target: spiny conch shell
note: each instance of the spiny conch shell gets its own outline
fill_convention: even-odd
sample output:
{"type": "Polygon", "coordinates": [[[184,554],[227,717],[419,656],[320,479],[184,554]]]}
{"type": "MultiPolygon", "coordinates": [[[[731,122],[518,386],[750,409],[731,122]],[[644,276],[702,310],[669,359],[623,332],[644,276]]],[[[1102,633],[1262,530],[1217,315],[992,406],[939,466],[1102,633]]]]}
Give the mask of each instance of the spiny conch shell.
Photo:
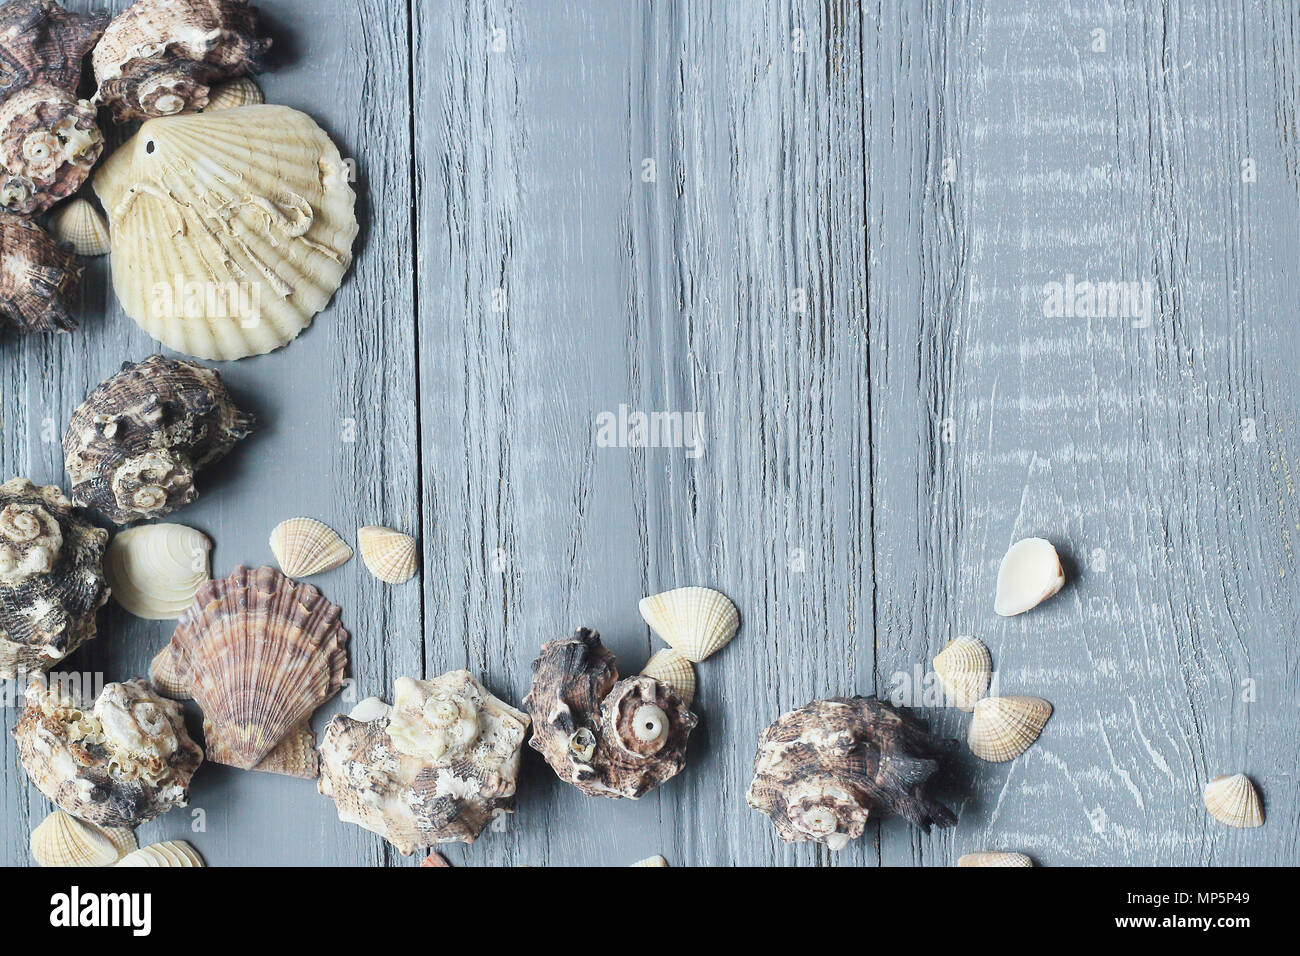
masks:
{"type": "Polygon", "coordinates": [[[493,696],[469,671],[458,670],[428,681],[402,677],[395,681],[393,706],[372,720],[362,722],[340,714],[331,719],[321,739],[319,792],[334,799],[340,820],[356,824],[385,838],[406,856],[422,847],[451,842],[472,843],[496,817],[513,811],[521,750],[529,723],[528,716],[493,696]]]}
{"type": "Polygon", "coordinates": [[[108,601],[109,591],[102,572],[102,561],[108,537],[107,532],[88,523],[73,510],[72,503],[56,486],[38,487],[25,478],[14,478],[0,485],[0,678],[16,678],[21,672],[47,669],[96,635],[96,612],[108,601]]]}
{"type": "Polygon", "coordinates": [[[675,649],[667,648],[658,651],[652,655],[642,670],[642,674],[672,687],[688,707],[693,702],[697,687],[696,675],[691,661],[675,649]]]}
{"type": "Polygon", "coordinates": [[[1027,538],[1014,543],[1000,562],[994,611],[1001,616],[1014,616],[1028,611],[1049,597],[1059,592],[1064,584],[1064,573],[1056,550],[1050,542],[1041,538],[1027,538]]]}
{"type": "Polygon", "coordinates": [[[64,440],[65,466],[73,486],[71,495],[78,504],[96,510],[117,524],[164,516],[196,499],[195,473],[225,455],[254,429],[254,419],[236,407],[217,372],[199,365],[154,355],[139,363],[126,363],[118,373],[98,385],[73,413],[64,440]]]}
{"type": "Polygon", "coordinates": [[[110,542],[105,562],[105,571],[115,600],[132,615],[150,620],[175,620],[189,606],[198,590],[209,578],[210,539],[196,530],[180,524],[164,524],[139,526],[119,532],[110,542]]]}
{"type": "Polygon", "coordinates": [[[968,734],[969,749],[979,758],[991,762],[1003,762],[1011,760],[1025,752],[1036,740],[1052,714],[1052,705],[1046,700],[1028,696],[1010,696],[982,699],[976,703],[968,734]]]}
{"type": "Polygon", "coordinates": [[[128,829],[107,830],[79,820],[56,808],[32,832],[30,842],[32,856],[40,867],[103,867],[113,865],[124,855],[137,849],[133,832],[128,829]]]}
{"type": "Polygon", "coordinates": [[[106,14],[72,14],[51,0],[12,0],[0,6],[0,208],[26,217],[39,213],[78,190],[103,150],[103,138],[97,126],[95,109],[76,95],[83,59],[108,21],[106,14]]]}
{"type": "Polygon", "coordinates": [[[651,867],[666,868],[670,865],[662,855],[655,855],[636,862],[628,866],[632,868],[645,867],[651,867]]]}
{"type": "Polygon", "coordinates": [[[77,327],[69,312],[69,302],[78,284],[83,269],[75,254],[59,247],[53,238],[37,225],[8,213],[0,212],[0,325],[21,332],[66,332],[77,327]]]}
{"type": "Polygon", "coordinates": [[[308,577],[339,567],[352,557],[353,551],[334,531],[322,522],[310,518],[300,517],[286,520],[273,529],[270,539],[270,547],[283,573],[294,578],[308,577]]]}
{"type": "Polygon", "coordinates": [[[70,245],[77,256],[92,257],[104,255],[109,252],[110,240],[107,222],[100,212],[87,200],[75,199],[56,210],[50,217],[50,228],[55,240],[70,245]]]}
{"type": "Polygon", "coordinates": [[[1013,852],[976,852],[963,855],[957,860],[957,866],[962,868],[975,867],[1030,867],[1034,865],[1030,857],[1024,854],[1013,852]]]}
{"type": "Polygon", "coordinates": [[[657,635],[692,662],[700,663],[729,643],[738,629],[739,619],[735,605],[722,593],[703,587],[684,587],[644,598],[638,603],[641,616],[657,635]]]}
{"type": "Polygon", "coordinates": [[[415,573],[418,563],[418,546],[414,538],[396,530],[380,526],[366,526],[358,529],[358,548],[367,567],[376,578],[390,584],[400,584],[410,579],[415,573]]]}
{"type": "Polygon", "coordinates": [[[252,105],[259,105],[265,102],[261,89],[250,77],[240,77],[212,88],[205,111],[210,112],[252,105]]]}
{"type": "Polygon", "coordinates": [[[151,336],[175,351],[205,359],[232,360],[280,349],[302,332],[338,289],[350,264],[358,228],[347,168],[336,147],[310,117],[285,106],[261,105],[149,121],[102,165],[93,185],[109,217],[113,286],[125,311],[151,336]]]}
{"type": "Polygon", "coordinates": [[[155,659],[150,674],[170,687],[182,686],[203,710],[205,737],[209,760],[242,768],[284,772],[280,757],[261,767],[262,762],[289,738],[290,749],[300,749],[303,728],[315,710],[342,687],[348,635],[340,623],[341,610],[310,585],[293,581],[268,566],[253,571],[239,566],[228,578],[205,583],[179,621],[170,643],[155,659]]]}
{"type": "Polygon", "coordinates": [[[70,815],[105,828],[136,828],[175,806],[185,806],[190,778],[203,760],[202,750],[187,736],[181,705],[160,697],[142,679],[106,684],[91,708],[58,681],[51,684],[41,675],[34,677],[26,690],[26,706],[14,730],[23,766],[31,780],[44,795],[70,815]]]}
{"type": "Polygon", "coordinates": [[[257,10],[245,0],[139,0],[111,21],[93,52],[92,62],[99,87],[95,102],[112,108],[116,122],[202,109],[209,101],[209,85],[222,79],[260,71],[260,62],[272,41],[257,36],[257,10]]]}
{"type": "Polygon", "coordinates": [[[1264,825],[1264,815],[1258,792],[1251,781],[1243,774],[1217,776],[1207,784],[1203,792],[1205,806],[1212,817],[1229,826],[1239,828],[1254,828],[1264,825]]]}
{"type": "Polygon", "coordinates": [[[177,840],[149,845],[133,852],[124,857],[116,865],[120,867],[150,867],[154,868],[177,867],[197,868],[207,866],[195,849],[187,841],[177,840]]]}
{"type": "Polygon", "coordinates": [[[863,833],[871,810],[894,812],[927,831],[931,826],[948,827],[956,822],[955,814],[925,793],[928,781],[958,742],[929,734],[927,724],[872,696],[818,700],[782,715],[761,733],[754,763],[754,776],[746,797],[749,806],[770,816],[780,838],[788,842],[817,841],[837,852],[863,833]]]}
{"type": "Polygon", "coordinates": [[[684,768],[687,739],[698,720],[672,686],[645,675],[619,679],[614,655],[603,646],[597,632],[581,627],[572,638],[548,641],[533,664],[533,685],[524,702],[532,717],[535,731],[528,744],[541,753],[559,777],[590,796],[637,799],[676,775],[684,768]]]}
{"type": "Polygon", "coordinates": [[[974,637],[962,636],[950,642],[933,660],[934,669],[952,704],[965,712],[973,710],[976,702],[984,696],[990,686],[992,671],[992,659],[988,647],[974,637]]]}

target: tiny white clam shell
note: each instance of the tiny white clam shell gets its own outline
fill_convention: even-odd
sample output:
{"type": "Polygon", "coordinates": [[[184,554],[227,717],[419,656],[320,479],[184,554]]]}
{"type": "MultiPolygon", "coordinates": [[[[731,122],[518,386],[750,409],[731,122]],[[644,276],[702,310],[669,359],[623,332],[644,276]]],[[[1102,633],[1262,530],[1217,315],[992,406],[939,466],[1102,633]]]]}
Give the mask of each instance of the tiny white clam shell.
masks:
{"type": "Polygon", "coordinates": [[[1030,867],[1034,865],[1030,857],[1024,854],[1015,852],[976,852],[963,855],[957,860],[957,867],[1030,867]]]}
{"type": "Polygon", "coordinates": [[[1217,820],[1229,826],[1239,828],[1255,828],[1264,824],[1264,815],[1258,792],[1246,775],[1238,773],[1216,777],[1207,784],[1203,792],[1203,799],[1208,812],[1217,820]]]}
{"type": "Polygon", "coordinates": [[[157,868],[176,867],[197,868],[207,866],[195,849],[186,841],[177,840],[162,842],[144,847],[122,858],[116,865],[120,867],[146,867],[157,868]]]}
{"type": "Polygon", "coordinates": [[[691,661],[678,651],[670,647],[658,651],[650,658],[643,669],[642,674],[672,687],[685,704],[690,705],[693,701],[697,687],[696,675],[691,661]]]}
{"type": "Polygon", "coordinates": [[[978,758],[992,762],[1004,762],[1019,756],[1033,744],[1052,714],[1052,705],[1044,699],[1027,696],[983,698],[976,703],[968,734],[968,747],[978,758]]]}
{"type": "Polygon", "coordinates": [[[357,703],[348,715],[350,719],[360,722],[368,722],[389,716],[392,708],[379,697],[368,697],[357,703]]]}
{"type": "Polygon", "coordinates": [[[636,862],[629,865],[630,868],[635,867],[657,867],[666,868],[670,866],[662,855],[655,855],[636,862]]]}
{"type": "Polygon", "coordinates": [[[110,234],[106,218],[86,199],[74,199],[54,211],[49,222],[50,231],[59,242],[68,243],[79,256],[93,257],[108,254],[110,247],[110,234]]]}
{"type": "Polygon", "coordinates": [[[292,578],[309,577],[341,566],[353,557],[353,551],[329,526],[313,518],[297,517],[282,522],[273,529],[268,543],[283,573],[292,578]]]}
{"type": "Polygon", "coordinates": [[[366,526],[358,529],[358,546],[364,562],[373,575],[380,580],[390,584],[402,584],[415,574],[418,562],[418,544],[411,536],[387,527],[377,526],[366,526]]]}
{"type": "Polygon", "coordinates": [[[115,535],[108,547],[103,568],[114,599],[132,615],[151,620],[177,619],[189,605],[199,589],[209,578],[210,539],[195,529],[182,525],[166,523],[129,528],[115,535]]]}
{"type": "Polygon", "coordinates": [[[638,605],[642,617],[655,633],[690,661],[700,663],[729,643],[735,635],[739,624],[738,610],[726,596],[715,590],[697,586],[679,588],[643,598],[638,605]]]}
{"type": "Polygon", "coordinates": [[[1026,612],[1059,591],[1064,584],[1064,573],[1055,547],[1047,540],[1040,538],[1027,538],[1014,543],[1000,562],[994,610],[1000,616],[1013,616],[1026,612]]]}
{"type": "Polygon", "coordinates": [[[264,95],[258,85],[250,77],[239,77],[211,88],[205,112],[211,112],[265,103],[264,95]]]}
{"type": "Polygon", "coordinates": [[[112,865],[137,847],[133,835],[129,829],[109,830],[79,820],[61,810],[55,810],[32,831],[30,842],[32,856],[41,867],[103,867],[112,865]]]}
{"type": "Polygon", "coordinates": [[[960,636],[949,643],[933,660],[934,669],[954,706],[964,711],[971,711],[988,690],[992,673],[992,659],[988,647],[974,637],[960,636]]]}

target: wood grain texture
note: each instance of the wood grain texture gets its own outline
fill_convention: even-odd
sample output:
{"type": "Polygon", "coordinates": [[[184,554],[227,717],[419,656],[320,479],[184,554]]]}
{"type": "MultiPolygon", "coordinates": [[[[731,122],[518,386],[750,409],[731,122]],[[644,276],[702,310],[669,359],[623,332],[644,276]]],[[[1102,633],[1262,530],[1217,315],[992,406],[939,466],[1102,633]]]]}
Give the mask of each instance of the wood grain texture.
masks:
{"type": "MultiPolygon", "coordinates": [[[[718,586],[740,606],[743,628],[732,646],[700,667],[699,716],[686,772],[640,802],[586,799],[526,750],[518,813],[473,846],[446,849],[454,865],[621,865],[660,852],[674,865],[948,865],[974,849],[1022,849],[1042,864],[1295,864],[1300,858],[1295,462],[1300,455],[1293,297],[1300,279],[1300,20],[1288,4],[936,2],[932,3],[426,0],[260,0],[279,52],[262,84],[270,100],[307,110],[358,163],[362,234],[353,273],[311,330],[281,352],[219,367],[264,428],[203,481],[200,501],[176,516],[214,537],[216,571],[271,559],[265,538],[279,519],[307,513],[345,532],[377,521],[417,533],[424,549],[421,583],[385,589],[354,562],[313,582],[341,606],[352,637],[352,698],[390,694],[393,679],[468,667],[502,698],[522,700],[540,644],[594,626],[632,674],[658,645],[635,611],[640,596],[685,583],[718,586]],[[960,824],[929,836],[888,818],[842,852],[785,843],[744,801],[757,733],[782,712],[822,696],[877,693],[915,703],[942,733],[963,737],[968,718],[931,701],[914,681],[949,639],[973,633],[992,647],[1002,691],[1042,694],[1057,706],[1041,742],[1011,765],[985,765],[963,752],[940,782],[960,824]],[[1015,538],[1049,536],[1067,557],[1068,589],[1029,615],[1002,620],[991,612],[997,561],[1015,538]],[[705,450],[600,446],[596,417],[620,409],[699,413],[705,450]],[[1150,323],[1119,315],[1045,316],[1046,286],[1065,280],[1151,283],[1150,323]],[[1259,831],[1231,831],[1207,819],[1198,792],[1208,777],[1240,769],[1261,784],[1269,822],[1259,831]]],[[[62,425],[89,387],[154,347],[115,304],[101,262],[91,265],[73,335],[0,339],[0,472],[62,483],[62,425]]],[[[174,811],[140,833],[147,841],[188,835],[213,864],[414,865],[336,814],[310,783],[205,766],[192,789],[207,832],[174,811]]],[[[112,608],[74,666],[118,679],[140,673],[171,630],[112,608]]],[[[19,767],[7,708],[0,745],[0,863],[27,861],[27,834],[48,808],[19,767]]]]}

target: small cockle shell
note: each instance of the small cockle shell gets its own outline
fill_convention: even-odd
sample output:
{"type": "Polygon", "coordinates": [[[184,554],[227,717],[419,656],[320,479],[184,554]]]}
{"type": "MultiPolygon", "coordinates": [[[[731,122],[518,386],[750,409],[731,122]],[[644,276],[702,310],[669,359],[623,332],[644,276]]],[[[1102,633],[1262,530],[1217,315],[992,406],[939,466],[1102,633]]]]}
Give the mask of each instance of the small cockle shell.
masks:
{"type": "Polygon", "coordinates": [[[688,707],[693,702],[697,686],[696,675],[691,661],[675,649],[666,648],[658,651],[650,658],[643,669],[642,674],[672,687],[688,707]]]}
{"type": "Polygon", "coordinates": [[[1254,828],[1264,825],[1264,815],[1258,792],[1246,774],[1236,774],[1219,776],[1211,780],[1204,789],[1203,798],[1206,808],[1212,817],[1229,826],[1239,828],[1254,828]]]}
{"type": "Polygon", "coordinates": [[[414,538],[396,530],[380,526],[365,526],[358,529],[358,548],[367,567],[376,578],[390,584],[400,584],[410,579],[415,573],[418,563],[418,545],[414,538]]]}
{"type": "Polygon", "coordinates": [[[636,862],[628,866],[632,868],[645,867],[667,868],[670,865],[662,855],[655,855],[636,862]]]}
{"type": "Polygon", "coordinates": [[[123,828],[109,830],[81,821],[61,810],[55,809],[32,832],[30,842],[32,856],[40,867],[105,867],[116,863],[120,858],[136,849],[136,842],[131,830],[123,828]]]}
{"type": "Polygon", "coordinates": [[[134,851],[121,859],[116,866],[123,867],[140,867],[161,868],[174,867],[197,868],[206,866],[200,855],[187,841],[176,840],[153,844],[134,851]]]}
{"type": "Polygon", "coordinates": [[[50,219],[50,230],[56,241],[70,245],[79,256],[94,257],[108,254],[110,246],[109,233],[107,222],[100,212],[88,201],[83,199],[75,199],[55,210],[50,219]]]}
{"type": "Polygon", "coordinates": [[[642,617],[655,633],[692,662],[700,663],[729,643],[736,633],[739,623],[738,611],[733,603],[722,593],[703,587],[683,587],[643,598],[638,605],[642,617]]]}
{"type": "Polygon", "coordinates": [[[1004,762],[1015,758],[1027,750],[1036,740],[1052,714],[1052,705],[1046,700],[1028,696],[1010,696],[981,699],[976,703],[968,734],[969,749],[979,758],[991,762],[1004,762]]]}
{"type": "Polygon", "coordinates": [[[59,247],[54,238],[35,224],[6,212],[0,212],[0,325],[21,332],[68,332],[77,326],[69,311],[69,304],[80,280],[82,267],[74,253],[59,247]]]}
{"type": "Polygon", "coordinates": [[[187,608],[200,588],[209,578],[210,539],[195,529],[182,525],[165,523],[136,527],[119,532],[110,542],[105,561],[105,572],[115,600],[132,615],[149,620],[175,620],[187,608]]]}
{"type": "Polygon", "coordinates": [[[271,533],[270,547],[283,572],[291,578],[309,577],[341,566],[352,557],[353,551],[333,530],[323,523],[312,518],[298,517],[281,522],[271,533]]]}
{"type": "Polygon", "coordinates": [[[211,112],[265,103],[262,91],[250,77],[241,77],[216,86],[211,90],[205,112],[211,112]]]}
{"type": "Polygon", "coordinates": [[[971,711],[978,700],[984,696],[990,686],[992,671],[992,659],[988,647],[974,637],[962,636],[950,642],[933,660],[934,669],[948,696],[953,705],[964,711],[971,711]]]}
{"type": "Polygon", "coordinates": [[[1022,853],[1010,852],[976,852],[962,855],[957,862],[957,866],[962,868],[975,867],[1030,867],[1034,865],[1030,857],[1022,853]]]}
{"type": "Polygon", "coordinates": [[[1064,573],[1056,550],[1050,542],[1041,538],[1027,538],[1014,543],[1000,562],[994,611],[1001,616],[1013,616],[1026,612],[1059,591],[1064,584],[1064,573]]]}

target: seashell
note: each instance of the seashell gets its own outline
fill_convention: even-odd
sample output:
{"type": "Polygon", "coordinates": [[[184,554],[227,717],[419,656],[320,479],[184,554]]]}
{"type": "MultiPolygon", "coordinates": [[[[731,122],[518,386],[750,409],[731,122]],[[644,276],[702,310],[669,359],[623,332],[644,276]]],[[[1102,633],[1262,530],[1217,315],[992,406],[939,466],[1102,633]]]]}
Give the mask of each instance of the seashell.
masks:
{"type": "Polygon", "coordinates": [[[661,867],[666,868],[670,865],[662,855],[655,855],[636,862],[628,866],[633,867],[661,867]]]}
{"type": "Polygon", "coordinates": [[[95,108],[76,96],[83,60],[108,21],[105,14],[72,14],[51,0],[12,0],[0,6],[0,209],[22,216],[34,216],[78,190],[103,151],[103,137],[97,126],[95,108]]]}
{"type": "Polygon", "coordinates": [[[933,660],[934,669],[949,698],[955,707],[968,712],[973,710],[976,702],[984,696],[990,686],[992,673],[992,659],[988,647],[974,637],[961,636],[948,643],[944,649],[933,660]]]}
{"type": "Polygon", "coordinates": [[[72,252],[59,248],[54,239],[38,226],[8,213],[0,212],[0,325],[21,332],[66,332],[76,328],[76,323],[70,316],[68,304],[79,283],[82,267],[72,252]]]}
{"type": "Polygon", "coordinates": [[[132,615],[149,620],[175,620],[189,606],[199,589],[209,578],[210,539],[196,530],[180,524],[164,524],[139,526],[119,532],[109,543],[105,564],[105,572],[115,600],[132,615]]]}
{"type": "Polygon", "coordinates": [[[210,83],[260,70],[260,61],[271,45],[270,39],[257,37],[257,11],[245,0],[138,0],[109,23],[91,58],[99,88],[94,101],[112,109],[117,122],[201,109],[209,103],[210,83]]]}
{"type": "Polygon", "coordinates": [[[782,715],[760,734],[752,781],[746,797],[749,806],[770,816],[779,837],[787,842],[816,841],[836,852],[863,833],[870,813],[876,809],[897,814],[927,831],[934,825],[947,828],[956,822],[954,813],[925,794],[925,788],[943,759],[955,749],[958,742],[929,734],[927,724],[872,696],[818,700],[782,715]]]}
{"type": "Polygon", "coordinates": [[[1229,826],[1239,828],[1254,828],[1264,825],[1264,815],[1258,792],[1246,774],[1237,774],[1214,777],[1204,788],[1203,797],[1206,808],[1212,817],[1229,826]]]}
{"type": "Polygon", "coordinates": [[[22,672],[47,669],[96,635],[96,614],[110,596],[101,567],[108,534],[76,515],[71,502],[56,486],[38,487],[25,478],[14,478],[0,485],[0,678],[15,678],[22,672]]]}
{"type": "Polygon", "coordinates": [[[458,841],[471,844],[498,815],[513,812],[521,749],[529,723],[528,716],[493,696],[468,671],[458,670],[428,681],[402,677],[394,682],[394,703],[390,711],[368,722],[337,714],[327,725],[321,741],[319,792],[334,799],[341,821],[357,824],[383,837],[406,856],[422,847],[458,841]]]}
{"type": "Polygon", "coordinates": [[[66,468],[73,486],[71,495],[78,504],[96,510],[117,524],[164,516],[196,499],[195,473],[223,456],[254,429],[254,419],[236,407],[217,372],[196,364],[154,355],[139,363],[126,363],[118,373],[98,385],[73,413],[63,441],[66,468]]]}
{"type": "Polygon", "coordinates": [[[214,87],[211,91],[204,111],[209,112],[252,105],[259,105],[265,102],[262,91],[250,77],[240,77],[214,87]]]}
{"type": "Polygon", "coordinates": [[[158,692],[164,696],[176,700],[191,699],[189,678],[182,662],[174,656],[170,643],[154,656],[149,666],[149,681],[158,692]]]}
{"type": "Polygon", "coordinates": [[[963,855],[957,861],[957,867],[1030,867],[1034,865],[1030,857],[1024,854],[1015,852],[976,852],[963,855]]]}
{"type": "Polygon", "coordinates": [[[683,703],[689,707],[694,700],[697,684],[694,668],[690,660],[675,649],[666,648],[658,651],[650,658],[643,669],[642,674],[669,686],[682,698],[683,703]]]}
{"type": "Polygon", "coordinates": [[[123,856],[136,848],[134,834],[128,829],[106,830],[75,818],[61,810],[55,809],[32,832],[30,842],[32,856],[40,867],[101,867],[113,865],[123,856]]]}
{"type": "Polygon", "coordinates": [[[700,663],[729,643],[738,629],[739,620],[736,606],[720,592],[701,587],[684,587],[644,598],[638,603],[641,616],[656,634],[691,661],[700,663]]]}
{"type": "Polygon", "coordinates": [[[430,853],[428,857],[419,865],[422,867],[443,867],[450,868],[450,864],[439,853],[430,853]]]}
{"type": "MultiPolygon", "coordinates": [[[[315,735],[308,721],[288,733],[278,745],[252,769],[257,771],[274,773],[306,779],[315,779],[319,772],[315,735]]],[[[205,721],[205,734],[211,725],[205,721]]]]}
{"type": "Polygon", "coordinates": [[[113,284],[124,310],[154,339],[186,355],[229,361],[278,349],[299,335],[333,296],[350,264],[358,225],[354,212],[355,198],[339,150],[309,116],[283,106],[261,105],[150,121],[100,167],[93,185],[109,217],[113,284]]]}
{"type": "Polygon", "coordinates": [[[1001,616],[1013,616],[1026,612],[1059,591],[1064,584],[1064,573],[1056,550],[1050,542],[1041,538],[1027,538],[1014,543],[1000,562],[994,611],[1001,616]]]}
{"type": "Polygon", "coordinates": [[[981,759],[992,762],[1004,762],[1019,756],[1035,742],[1053,712],[1052,705],[1046,700],[1028,696],[983,698],[975,704],[973,717],[968,730],[968,744],[971,751],[981,759]]]}
{"type": "Polygon", "coordinates": [[[50,229],[57,242],[69,244],[77,255],[91,258],[109,253],[109,232],[106,219],[88,200],[75,199],[56,210],[50,217],[50,229]]]}
{"type": "Polygon", "coordinates": [[[670,686],[645,675],[619,680],[614,655],[604,648],[596,631],[581,627],[572,638],[546,642],[533,666],[533,685],[523,704],[530,711],[535,729],[529,745],[541,753],[559,777],[590,796],[636,799],[665,782],[684,769],[687,739],[698,719],[670,686]]]}
{"type": "Polygon", "coordinates": [[[67,687],[37,674],[26,689],[26,706],[14,730],[23,766],[31,780],[45,796],[70,815],[105,828],[135,828],[175,806],[185,806],[190,778],[203,760],[203,752],[187,735],[181,705],[158,696],[148,684],[139,679],[105,685],[91,708],[67,687]]]}
{"type": "Polygon", "coordinates": [[[418,564],[418,545],[413,537],[392,529],[379,526],[366,526],[358,529],[358,546],[365,564],[374,576],[385,583],[400,584],[408,580],[415,574],[418,564]]]}
{"type": "Polygon", "coordinates": [[[388,716],[391,710],[389,705],[377,697],[368,697],[357,703],[350,712],[348,716],[354,721],[367,722],[388,716]]]}
{"type": "Polygon", "coordinates": [[[179,621],[170,643],[151,665],[151,674],[173,687],[183,687],[203,711],[209,760],[246,769],[279,769],[290,756],[283,752],[265,768],[259,765],[291,735],[300,736],[313,711],[341,688],[346,662],[347,633],[340,624],[340,608],[326,600],[315,587],[291,580],[269,566],[252,571],[239,566],[228,578],[205,583],[179,621]]]}
{"type": "Polygon", "coordinates": [[[294,578],[307,577],[336,568],[347,562],[353,555],[352,549],[328,526],[312,518],[291,518],[276,526],[270,537],[270,547],[283,573],[294,578]]]}
{"type": "Polygon", "coordinates": [[[180,867],[197,868],[206,866],[199,854],[187,841],[175,840],[149,845],[133,852],[124,857],[116,865],[120,867],[180,867]]]}

